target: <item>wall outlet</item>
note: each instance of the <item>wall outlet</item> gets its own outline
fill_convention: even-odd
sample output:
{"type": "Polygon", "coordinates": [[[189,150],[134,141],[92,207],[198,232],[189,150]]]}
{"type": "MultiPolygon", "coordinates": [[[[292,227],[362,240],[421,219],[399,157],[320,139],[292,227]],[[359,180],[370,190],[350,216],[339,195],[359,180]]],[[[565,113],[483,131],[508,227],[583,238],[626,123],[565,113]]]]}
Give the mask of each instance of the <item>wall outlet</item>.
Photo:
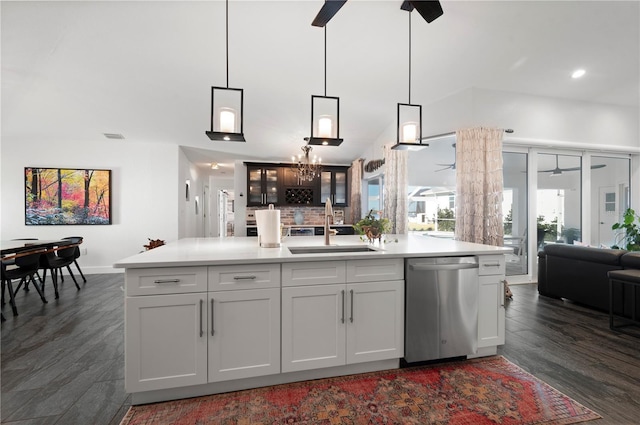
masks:
{"type": "Polygon", "coordinates": [[[81,248],[81,255],[87,255],[87,248],[81,248]]]}

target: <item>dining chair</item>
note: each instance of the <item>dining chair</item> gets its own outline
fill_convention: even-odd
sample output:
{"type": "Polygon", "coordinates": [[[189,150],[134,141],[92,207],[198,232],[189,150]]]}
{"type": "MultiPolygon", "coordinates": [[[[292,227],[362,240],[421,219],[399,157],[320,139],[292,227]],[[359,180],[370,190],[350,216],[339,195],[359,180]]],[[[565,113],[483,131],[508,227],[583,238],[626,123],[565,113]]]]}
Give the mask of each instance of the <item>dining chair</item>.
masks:
{"type": "MultiPolygon", "coordinates": [[[[74,247],[69,249],[69,250],[73,249],[73,254],[74,258],[73,263],[74,263],[84,282],[86,283],[87,281],[77,261],[81,254],[79,246],[74,247]]],[[[80,245],[83,241],[83,237],[76,236],[66,237],[62,240],[71,240],[72,244],[80,245]]],[[[57,255],[60,255],[59,251],[57,255]]]]}
{"type": "Polygon", "coordinates": [[[36,282],[34,277],[37,273],[40,265],[40,259],[42,252],[35,252],[22,255],[18,254],[12,260],[12,264],[8,264],[4,261],[2,262],[1,275],[2,280],[1,287],[1,304],[5,305],[5,289],[9,290],[10,302],[14,316],[17,316],[18,314],[15,302],[15,296],[22,285],[26,285],[28,282],[32,282],[43,303],[48,303],[43,292],[36,282]],[[12,280],[21,279],[14,291],[12,280]],[[8,269],[7,266],[14,266],[8,269]]]}
{"type": "MultiPolygon", "coordinates": [[[[10,240],[22,240],[33,241],[38,240],[38,238],[15,238],[10,240]]],[[[29,291],[29,287],[28,283],[30,282],[28,282],[23,286],[23,290],[27,292],[29,291]]],[[[39,274],[40,273],[36,273],[37,276],[39,281],[42,283],[42,279],[39,274]]],[[[5,264],[9,265],[14,263],[12,259],[11,259],[5,264]]]]}
{"type": "MultiPolygon", "coordinates": [[[[46,279],[47,271],[51,271],[51,276],[54,288],[55,298],[59,299],[58,282],[58,275],[60,276],[62,283],[64,280],[62,273],[62,269],[66,267],[75,284],[76,288],[79,290],[81,289],[70,267],[70,266],[74,261],[74,256],[68,254],[61,257],[52,251],[48,251],[40,256],[40,261],[39,268],[43,269],[42,286],[43,293],[46,279]]],[[[74,248],[61,249],[57,252],[66,250],[70,251],[74,248]]]]}

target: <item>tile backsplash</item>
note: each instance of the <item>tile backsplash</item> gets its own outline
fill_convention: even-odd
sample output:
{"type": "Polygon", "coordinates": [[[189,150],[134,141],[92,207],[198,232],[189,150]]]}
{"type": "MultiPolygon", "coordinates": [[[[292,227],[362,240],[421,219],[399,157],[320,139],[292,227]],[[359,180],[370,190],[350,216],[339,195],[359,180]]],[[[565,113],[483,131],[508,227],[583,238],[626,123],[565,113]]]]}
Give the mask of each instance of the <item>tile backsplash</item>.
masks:
{"type": "MultiPolygon", "coordinates": [[[[302,225],[324,225],[324,219],[325,207],[276,207],[280,212],[281,223],[286,226],[295,225],[294,214],[298,211],[302,212],[304,219],[302,225]]],[[[247,207],[247,211],[262,209],[266,209],[263,207],[247,207]]],[[[337,207],[333,207],[334,214],[337,211],[344,211],[344,208],[337,207]]]]}

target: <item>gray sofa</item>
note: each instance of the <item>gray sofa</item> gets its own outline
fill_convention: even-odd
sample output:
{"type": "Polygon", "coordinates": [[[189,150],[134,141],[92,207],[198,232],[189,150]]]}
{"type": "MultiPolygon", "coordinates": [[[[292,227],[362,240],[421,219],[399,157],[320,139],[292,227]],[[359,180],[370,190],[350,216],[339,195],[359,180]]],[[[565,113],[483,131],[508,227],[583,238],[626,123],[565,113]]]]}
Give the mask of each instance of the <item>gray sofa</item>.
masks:
{"type": "MultiPolygon", "coordinates": [[[[565,298],[589,307],[605,311],[609,311],[609,279],[607,273],[612,270],[633,269],[640,269],[640,252],[628,252],[624,250],[596,248],[564,244],[551,244],[545,246],[538,254],[538,291],[540,295],[556,298],[565,298]]],[[[630,314],[631,299],[629,290],[622,286],[615,286],[614,291],[614,312],[626,315],[630,314]]],[[[636,310],[640,310],[640,291],[636,291],[636,310]]],[[[637,311],[638,317],[640,317],[640,311],[637,311]]]]}

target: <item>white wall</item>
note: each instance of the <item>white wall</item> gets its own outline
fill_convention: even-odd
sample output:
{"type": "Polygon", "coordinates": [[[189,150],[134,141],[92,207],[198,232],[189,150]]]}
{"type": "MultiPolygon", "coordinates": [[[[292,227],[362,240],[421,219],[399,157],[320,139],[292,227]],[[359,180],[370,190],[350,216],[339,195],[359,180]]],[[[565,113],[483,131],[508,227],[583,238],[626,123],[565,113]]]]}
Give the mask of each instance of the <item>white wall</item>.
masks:
{"type": "Polygon", "coordinates": [[[31,143],[16,143],[3,137],[1,148],[1,239],[32,237],[42,239],[55,239],[68,236],[84,236],[84,242],[81,248],[87,252],[78,260],[85,274],[121,271],[112,268],[112,264],[119,260],[142,251],[149,238],[170,241],[178,238],[178,213],[175,203],[175,195],[178,191],[176,180],[178,173],[178,146],[169,144],[134,143],[126,140],[107,140],[82,144],[74,144],[63,141],[45,144],[31,143]],[[113,224],[102,226],[79,225],[67,226],[26,226],[24,211],[24,167],[81,168],[112,169],[112,210],[113,224]]]}
{"type": "Polygon", "coordinates": [[[583,102],[553,98],[478,89],[472,89],[473,113],[474,125],[493,126],[501,128],[510,128],[516,131],[510,137],[526,139],[575,142],[582,144],[628,146],[637,150],[640,146],[640,133],[638,108],[583,102]]]}
{"type": "Polygon", "coordinates": [[[197,237],[204,236],[202,216],[203,210],[203,187],[207,182],[208,176],[200,172],[196,165],[189,161],[182,149],[178,149],[178,179],[177,184],[180,189],[177,194],[178,218],[178,238],[197,237]],[[186,188],[187,180],[189,183],[189,200],[186,196],[186,188]],[[196,215],[196,196],[199,200],[198,212],[196,215]]]}

